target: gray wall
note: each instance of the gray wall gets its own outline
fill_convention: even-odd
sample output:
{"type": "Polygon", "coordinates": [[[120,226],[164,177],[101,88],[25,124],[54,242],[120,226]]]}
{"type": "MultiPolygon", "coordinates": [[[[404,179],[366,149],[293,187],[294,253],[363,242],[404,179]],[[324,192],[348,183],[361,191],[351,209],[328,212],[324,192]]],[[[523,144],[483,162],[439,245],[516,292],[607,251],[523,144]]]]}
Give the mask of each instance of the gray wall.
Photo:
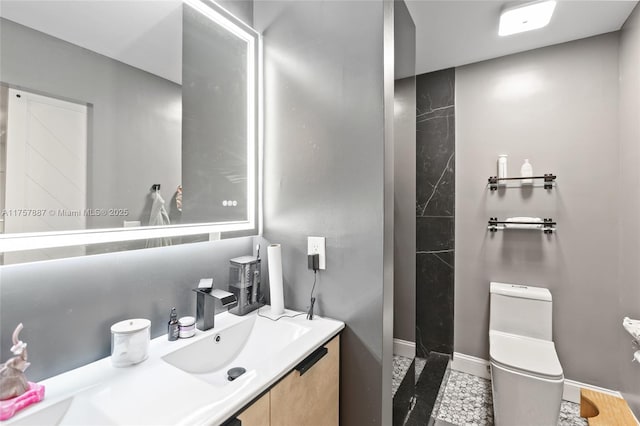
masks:
{"type": "MultiPolygon", "coordinates": [[[[640,224],[637,220],[640,216],[640,170],[638,164],[640,154],[640,6],[636,6],[635,10],[622,29],[620,43],[620,101],[619,105],[620,123],[620,192],[626,196],[620,198],[619,216],[620,222],[620,245],[619,280],[620,288],[618,296],[619,304],[618,317],[629,316],[633,318],[640,319],[640,249],[640,224]]],[[[621,382],[620,389],[635,411],[637,417],[640,417],[640,367],[630,362],[630,347],[628,334],[618,328],[615,333],[618,338],[618,358],[621,382]]]]}
{"type": "Polygon", "coordinates": [[[415,307],[416,283],[416,224],[415,220],[416,180],[415,158],[416,154],[415,112],[416,98],[416,86],[415,77],[410,77],[395,81],[395,119],[394,123],[395,145],[395,181],[395,226],[394,275],[394,338],[415,342],[416,311],[415,307]]]}
{"type": "Polygon", "coordinates": [[[252,237],[247,237],[213,242],[106,254],[0,267],[0,353],[5,360],[11,346],[11,332],[20,321],[25,327],[20,339],[28,343],[30,367],[26,374],[30,380],[37,381],[86,364],[110,355],[110,326],[115,322],[131,318],[147,318],[151,320],[151,336],[155,337],[165,334],[170,307],[176,307],[179,316],[195,315],[195,294],[190,290],[196,287],[200,278],[214,277],[215,287],[226,289],[228,285],[228,259],[252,253],[252,237]]]}
{"type": "MultiPolygon", "coordinates": [[[[5,209],[5,191],[6,169],[6,137],[8,112],[8,88],[5,86],[0,86],[0,209],[5,209]]],[[[0,233],[4,233],[4,223],[0,223],[0,233]]]]}
{"type": "Polygon", "coordinates": [[[130,217],[87,217],[87,225],[92,228],[121,227],[124,219],[148,221],[149,191],[152,184],[160,182],[165,199],[168,203],[181,180],[181,87],[175,83],[7,20],[0,19],[0,80],[23,89],[38,91],[49,95],[92,104],[92,131],[88,149],[88,192],[87,203],[89,208],[128,208],[131,212],[130,217]]]}
{"type": "Polygon", "coordinates": [[[527,52],[458,68],[456,74],[456,174],[455,351],[488,360],[489,281],[512,282],[549,288],[554,298],[554,341],[567,378],[613,389],[620,388],[618,372],[621,350],[630,355],[628,347],[620,348],[621,318],[619,311],[619,300],[632,295],[618,289],[618,180],[619,176],[618,121],[618,34],[614,33],[527,52]],[[486,186],[488,176],[495,175],[497,154],[509,154],[509,174],[518,176],[525,157],[531,161],[535,173],[555,173],[558,177],[557,187],[550,191],[539,188],[528,190],[512,188],[491,193],[486,186]],[[558,221],[558,232],[548,237],[539,232],[499,232],[492,236],[486,229],[489,216],[523,216],[552,217],[558,221]]]}
{"type": "Polygon", "coordinates": [[[394,78],[398,80],[406,78],[415,77],[416,71],[415,67],[416,59],[416,31],[415,24],[404,0],[394,0],[394,78]]]}
{"type": "Polygon", "coordinates": [[[415,338],[415,295],[416,285],[415,266],[416,262],[415,251],[416,246],[415,231],[416,170],[415,166],[416,146],[416,118],[415,114],[416,102],[415,57],[415,27],[404,1],[397,1],[395,5],[395,77],[409,75],[409,77],[395,80],[394,113],[394,160],[394,182],[395,204],[394,219],[395,223],[394,264],[394,337],[413,342],[415,338]]]}
{"type": "Polygon", "coordinates": [[[380,409],[380,424],[385,425],[392,423],[393,409],[392,391],[393,383],[393,325],[394,307],[393,303],[394,291],[394,261],[395,243],[394,238],[395,216],[394,212],[395,192],[394,103],[395,50],[394,46],[395,36],[394,32],[395,0],[383,0],[383,112],[384,116],[383,121],[384,134],[383,143],[383,256],[382,327],[381,337],[382,341],[382,391],[380,409]]]}
{"type": "Polygon", "coordinates": [[[226,9],[226,10],[245,23],[253,28],[253,0],[217,0],[216,3],[226,9]]]}
{"type": "Polygon", "coordinates": [[[341,425],[388,424],[382,417],[382,394],[388,395],[390,409],[391,389],[383,389],[383,247],[384,127],[383,91],[383,2],[261,1],[254,4],[255,29],[263,33],[265,70],[265,135],[264,236],[269,242],[282,244],[286,308],[307,309],[314,274],[307,269],[307,235],[326,236],[327,269],[318,274],[316,313],[345,321],[347,326],[342,336],[341,363],[341,425]]]}

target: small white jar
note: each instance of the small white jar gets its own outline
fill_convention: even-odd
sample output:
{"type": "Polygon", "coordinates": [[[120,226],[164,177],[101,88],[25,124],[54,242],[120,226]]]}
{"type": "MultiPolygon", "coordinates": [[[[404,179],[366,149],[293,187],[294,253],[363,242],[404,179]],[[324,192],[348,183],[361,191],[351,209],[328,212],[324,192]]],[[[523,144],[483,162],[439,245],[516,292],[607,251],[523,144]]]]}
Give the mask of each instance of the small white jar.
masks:
{"type": "Polygon", "coordinates": [[[147,319],[130,319],[116,323],[111,326],[111,355],[112,365],[116,367],[124,367],[137,364],[147,359],[150,340],[150,326],[151,322],[147,319]]]}
{"type": "Polygon", "coordinates": [[[179,324],[179,338],[189,338],[195,336],[195,318],[191,316],[185,316],[187,317],[182,317],[178,320],[179,324]]]}

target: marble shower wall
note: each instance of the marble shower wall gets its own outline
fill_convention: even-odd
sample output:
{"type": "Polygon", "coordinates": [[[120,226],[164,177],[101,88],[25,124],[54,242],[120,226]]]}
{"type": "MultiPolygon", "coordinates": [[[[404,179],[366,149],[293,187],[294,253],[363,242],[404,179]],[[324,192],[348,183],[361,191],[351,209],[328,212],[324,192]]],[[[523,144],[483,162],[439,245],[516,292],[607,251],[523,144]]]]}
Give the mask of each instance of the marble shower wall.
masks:
{"type": "Polygon", "coordinates": [[[418,357],[425,357],[432,351],[449,354],[453,353],[454,275],[454,261],[455,147],[455,110],[454,106],[455,68],[423,74],[416,77],[416,237],[416,352],[418,357]]]}

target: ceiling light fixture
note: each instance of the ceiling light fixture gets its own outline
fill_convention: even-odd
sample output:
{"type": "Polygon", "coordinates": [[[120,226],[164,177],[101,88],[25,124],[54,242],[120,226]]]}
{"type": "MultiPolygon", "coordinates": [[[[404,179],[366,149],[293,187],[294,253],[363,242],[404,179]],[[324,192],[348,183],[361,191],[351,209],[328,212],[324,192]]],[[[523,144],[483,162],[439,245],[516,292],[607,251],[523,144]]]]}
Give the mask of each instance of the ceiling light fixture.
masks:
{"type": "Polygon", "coordinates": [[[503,10],[500,17],[499,32],[499,36],[505,36],[527,31],[538,29],[544,27],[549,23],[556,6],[556,0],[546,0],[542,1],[537,1],[520,5],[503,10]]]}

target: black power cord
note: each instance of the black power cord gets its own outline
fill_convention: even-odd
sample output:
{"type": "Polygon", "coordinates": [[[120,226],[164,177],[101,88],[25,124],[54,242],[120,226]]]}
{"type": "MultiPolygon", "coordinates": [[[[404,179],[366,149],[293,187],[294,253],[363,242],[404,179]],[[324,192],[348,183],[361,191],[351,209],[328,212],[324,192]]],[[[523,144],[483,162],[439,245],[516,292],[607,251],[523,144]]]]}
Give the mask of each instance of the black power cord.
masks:
{"type": "Polygon", "coordinates": [[[314,296],[313,296],[317,280],[317,269],[314,269],[314,280],[311,292],[310,299],[310,305],[309,310],[307,314],[307,320],[313,320],[314,312],[314,307],[316,299],[314,296]]]}

